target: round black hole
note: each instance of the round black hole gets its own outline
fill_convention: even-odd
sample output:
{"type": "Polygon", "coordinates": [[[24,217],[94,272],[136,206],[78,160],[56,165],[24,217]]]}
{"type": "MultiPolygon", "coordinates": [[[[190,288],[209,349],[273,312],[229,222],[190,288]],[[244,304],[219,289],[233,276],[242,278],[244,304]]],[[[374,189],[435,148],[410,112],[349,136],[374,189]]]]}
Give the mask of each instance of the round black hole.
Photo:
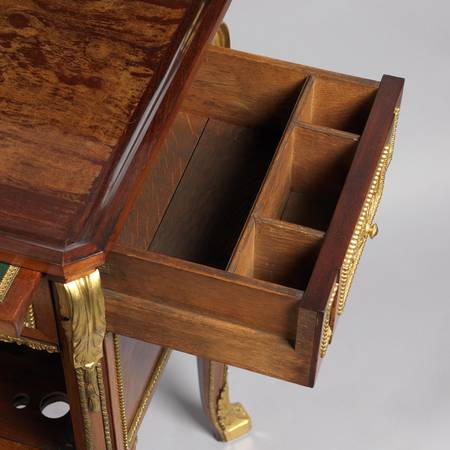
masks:
{"type": "Polygon", "coordinates": [[[41,400],[40,409],[42,415],[47,418],[52,419],[57,419],[62,417],[66,415],[70,411],[70,407],[67,398],[66,394],[59,392],[54,392],[46,396],[41,400]]]}
{"type": "Polygon", "coordinates": [[[15,395],[12,402],[14,407],[18,410],[20,410],[24,409],[28,406],[30,402],[30,398],[27,394],[21,393],[16,395],[15,395]]]}

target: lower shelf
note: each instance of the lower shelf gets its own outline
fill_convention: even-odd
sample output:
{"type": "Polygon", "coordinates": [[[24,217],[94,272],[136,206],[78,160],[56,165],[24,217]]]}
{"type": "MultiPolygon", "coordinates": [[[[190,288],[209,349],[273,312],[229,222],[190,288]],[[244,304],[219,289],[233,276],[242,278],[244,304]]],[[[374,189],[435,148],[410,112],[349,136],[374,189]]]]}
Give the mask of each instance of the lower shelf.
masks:
{"type": "Polygon", "coordinates": [[[58,449],[74,449],[70,413],[65,414],[58,418],[49,418],[58,416],[64,413],[68,407],[65,397],[65,383],[59,354],[51,354],[44,351],[37,351],[12,344],[1,343],[0,348],[0,357],[3,369],[0,375],[0,449],[13,449],[32,448],[49,450],[58,449]]]}

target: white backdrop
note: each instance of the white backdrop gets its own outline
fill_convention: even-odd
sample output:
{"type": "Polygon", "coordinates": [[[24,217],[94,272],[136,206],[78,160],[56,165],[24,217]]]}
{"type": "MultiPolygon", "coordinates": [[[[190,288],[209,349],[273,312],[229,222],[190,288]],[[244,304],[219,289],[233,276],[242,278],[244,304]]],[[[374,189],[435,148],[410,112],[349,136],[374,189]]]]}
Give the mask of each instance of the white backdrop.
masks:
{"type": "Polygon", "coordinates": [[[449,272],[450,268],[450,150],[449,146],[450,120],[450,10],[447,1],[362,0],[291,0],[234,0],[226,19],[230,28],[233,48],[379,80],[383,72],[407,78],[394,158],[389,169],[382,203],[377,215],[380,235],[368,244],[355,279],[347,308],[323,365],[316,388],[311,390],[236,369],[230,369],[232,399],[241,401],[252,416],[254,429],[251,435],[231,444],[217,443],[208,433],[200,407],[194,357],[177,353],[173,355],[145,419],[139,437],[138,450],[182,450],[225,449],[244,450],[446,450],[450,447],[450,362],[448,346],[450,306],[449,272]]]}

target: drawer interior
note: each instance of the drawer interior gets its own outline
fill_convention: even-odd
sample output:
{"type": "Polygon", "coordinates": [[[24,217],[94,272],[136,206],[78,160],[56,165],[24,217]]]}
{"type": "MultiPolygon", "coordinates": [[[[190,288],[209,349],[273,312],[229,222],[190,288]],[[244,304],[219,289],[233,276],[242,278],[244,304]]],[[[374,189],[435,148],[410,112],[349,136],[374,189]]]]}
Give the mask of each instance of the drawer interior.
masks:
{"type": "Polygon", "coordinates": [[[300,111],[299,120],[316,125],[357,134],[362,134],[366,123],[375,97],[376,89],[373,84],[365,82],[355,82],[355,80],[347,80],[340,78],[321,74],[318,76],[314,76],[314,81],[310,90],[306,91],[305,100],[306,107],[300,111]]]}
{"type": "MultiPolygon", "coordinates": [[[[306,274],[299,277],[301,281],[284,283],[280,277],[270,276],[261,266],[263,259],[258,256],[271,251],[272,242],[264,233],[268,226],[260,222],[255,227],[256,243],[250,244],[246,238],[237,243],[254,206],[254,217],[276,220],[271,225],[273,239],[290,239],[300,254],[308,255],[304,273],[309,272],[324,232],[328,226],[354,155],[359,136],[346,130],[361,131],[367,118],[376,90],[376,83],[361,83],[313,74],[306,68],[288,71],[266,61],[245,59],[232,52],[217,52],[211,51],[192,86],[171,131],[171,139],[181,149],[169,158],[163,154],[159,158],[165,160],[165,170],[172,179],[166,201],[158,200],[158,224],[149,232],[147,249],[155,252],[216,268],[241,272],[229,266],[234,249],[241,255],[249,255],[251,244],[256,252],[254,276],[259,279],[278,280],[279,284],[305,288],[307,283],[306,274]],[[303,228],[285,227],[276,233],[282,222],[298,225],[303,228]],[[311,236],[312,244],[297,236],[311,236]],[[327,97],[334,98],[333,105],[326,101],[327,97]],[[340,94],[336,99],[330,94],[335,91],[340,94]]],[[[154,178],[153,185],[166,182],[156,170],[149,175],[154,178]]],[[[163,152],[174,151],[164,148],[163,152]]],[[[251,273],[244,269],[244,275],[251,273]]]]}
{"type": "MultiPolygon", "coordinates": [[[[152,251],[217,268],[225,269],[265,177],[278,145],[282,138],[283,132],[306,80],[306,76],[300,76],[286,85],[275,88],[273,80],[262,70],[261,75],[265,77],[258,83],[252,83],[247,74],[239,71],[239,65],[233,66],[221,93],[217,98],[210,95],[211,91],[217,90],[225,81],[216,79],[216,70],[224,70],[225,66],[205,73],[205,79],[194,83],[179,119],[200,124],[198,136],[191,144],[189,159],[149,247],[152,251]]],[[[173,132],[179,140],[183,139],[183,132],[179,133],[180,125],[176,123],[173,132]]]]}
{"type": "Polygon", "coordinates": [[[103,270],[103,282],[106,294],[109,326],[117,332],[306,385],[314,384],[315,368],[310,364],[318,350],[324,311],[308,309],[302,312],[302,301],[352,165],[380,83],[223,49],[210,49],[207,54],[153,167],[148,174],[144,187],[103,270]],[[145,313],[153,320],[140,330],[138,322],[145,313]],[[225,339],[236,344],[236,349],[226,347],[225,339]],[[304,323],[298,322],[300,310],[304,323]],[[130,323],[122,323],[126,315],[130,323]]]}
{"type": "Polygon", "coordinates": [[[247,238],[242,240],[239,246],[237,255],[232,264],[234,272],[242,275],[304,291],[307,285],[315,263],[324,236],[323,232],[303,226],[297,226],[277,220],[273,220],[256,217],[249,226],[247,238]]]}
{"type": "MultiPolygon", "coordinates": [[[[221,120],[205,117],[203,129],[190,158],[189,162],[168,206],[150,246],[153,251],[213,267],[224,269],[227,265],[232,252],[249,213],[273,156],[281,133],[264,126],[247,126],[235,124],[221,120]]],[[[191,121],[191,115],[187,114],[186,119],[191,121]]]]}
{"type": "Polygon", "coordinates": [[[323,231],[327,230],[329,224],[355,152],[359,136],[332,130],[316,129],[304,123],[299,123],[292,131],[279,157],[285,161],[280,161],[280,166],[286,176],[280,179],[274,170],[267,181],[265,194],[268,198],[261,201],[261,208],[258,212],[261,216],[273,218],[323,231]],[[270,200],[271,194],[277,188],[280,192],[274,202],[270,200]]]}

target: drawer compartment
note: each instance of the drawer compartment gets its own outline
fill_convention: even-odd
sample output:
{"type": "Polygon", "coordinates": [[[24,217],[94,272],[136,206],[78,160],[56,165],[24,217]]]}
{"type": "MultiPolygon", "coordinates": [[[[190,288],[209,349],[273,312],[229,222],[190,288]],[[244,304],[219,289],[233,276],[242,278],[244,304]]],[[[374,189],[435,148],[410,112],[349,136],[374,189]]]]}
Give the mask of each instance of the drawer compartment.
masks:
{"type": "Polygon", "coordinates": [[[293,128],[289,137],[286,141],[286,147],[279,153],[279,161],[275,161],[276,166],[269,176],[256,212],[259,215],[314,228],[319,230],[326,231],[330,222],[358,143],[359,136],[329,130],[317,129],[304,123],[299,123],[293,128]]]}
{"type": "Polygon", "coordinates": [[[113,332],[176,349],[308,386],[314,385],[320,360],[326,353],[338,314],[338,304],[348,290],[348,253],[368,198],[379,179],[379,163],[390,144],[404,80],[386,75],[379,83],[223,49],[210,49],[167,138],[149,173],[140,197],[102,271],[106,299],[108,328],[113,332]],[[347,280],[340,280],[342,267],[347,267],[347,280]]]}
{"type": "Polygon", "coordinates": [[[22,330],[21,337],[27,340],[39,342],[50,349],[57,350],[59,347],[55,315],[51,292],[50,283],[47,276],[43,276],[35,293],[32,298],[32,304],[27,313],[26,319],[22,330]]]}

